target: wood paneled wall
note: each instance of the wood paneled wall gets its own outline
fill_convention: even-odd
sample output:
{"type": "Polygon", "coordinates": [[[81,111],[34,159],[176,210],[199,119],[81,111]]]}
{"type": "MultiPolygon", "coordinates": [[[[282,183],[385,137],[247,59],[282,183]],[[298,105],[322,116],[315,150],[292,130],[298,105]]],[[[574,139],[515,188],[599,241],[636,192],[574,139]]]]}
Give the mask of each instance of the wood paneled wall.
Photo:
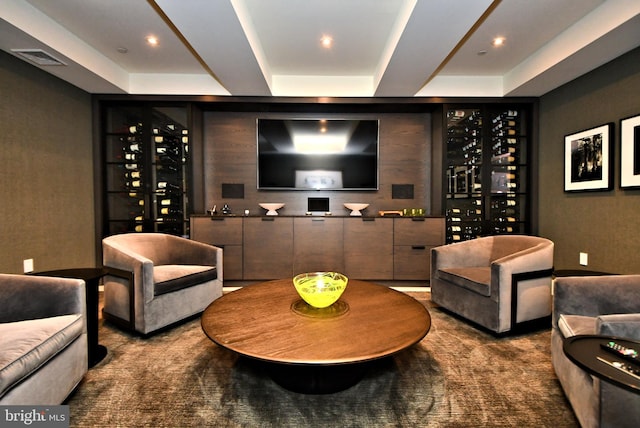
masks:
{"type": "MultiPolygon", "coordinates": [[[[322,115],[327,118],[340,118],[351,117],[379,119],[379,191],[277,191],[257,190],[256,185],[257,178],[256,161],[257,156],[256,121],[258,117],[283,117],[283,114],[266,113],[204,112],[204,205],[207,209],[216,204],[219,210],[226,202],[235,214],[240,214],[247,208],[251,214],[264,213],[258,204],[262,202],[282,202],[287,205],[278,212],[288,215],[303,215],[307,210],[307,197],[329,197],[330,209],[334,215],[346,215],[350,212],[343,207],[344,202],[361,202],[371,204],[364,214],[372,215],[381,210],[396,210],[406,208],[425,208],[427,213],[431,215],[431,167],[432,161],[431,114],[394,114],[322,115]],[[244,199],[222,199],[222,183],[244,184],[244,199]],[[392,184],[412,184],[414,188],[414,199],[392,199],[392,184]]],[[[319,117],[298,114],[294,117],[319,117]]],[[[294,113],[285,116],[292,117],[294,113]]]]}

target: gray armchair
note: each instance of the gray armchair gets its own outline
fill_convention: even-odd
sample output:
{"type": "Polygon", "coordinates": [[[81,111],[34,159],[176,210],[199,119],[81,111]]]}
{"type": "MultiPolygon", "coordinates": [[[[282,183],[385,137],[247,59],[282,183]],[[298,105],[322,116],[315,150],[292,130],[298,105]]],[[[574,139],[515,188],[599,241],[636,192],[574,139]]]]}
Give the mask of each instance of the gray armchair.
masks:
{"type": "Polygon", "coordinates": [[[575,335],[605,335],[640,340],[640,275],[612,275],[610,276],[570,277],[557,278],[555,282],[551,340],[551,353],[553,367],[565,393],[582,427],[640,427],[640,395],[620,388],[589,374],[570,361],[563,351],[563,340],[575,335]]]}
{"type": "Polygon", "coordinates": [[[0,405],[60,405],[80,382],[88,369],[85,285],[83,280],[20,275],[0,274],[0,405]]]}
{"type": "Polygon", "coordinates": [[[431,254],[431,300],[440,306],[496,333],[502,333],[512,330],[519,323],[551,316],[551,280],[553,265],[554,245],[552,241],[540,237],[519,235],[501,235],[480,238],[433,248],[431,254]]]}
{"type": "Polygon", "coordinates": [[[103,239],[103,266],[131,272],[133,277],[129,280],[109,275],[104,280],[104,303],[103,316],[108,320],[146,335],[150,333],[201,312],[214,300],[222,295],[223,279],[223,250],[217,247],[171,235],[158,233],[131,233],[111,236],[103,239]]]}

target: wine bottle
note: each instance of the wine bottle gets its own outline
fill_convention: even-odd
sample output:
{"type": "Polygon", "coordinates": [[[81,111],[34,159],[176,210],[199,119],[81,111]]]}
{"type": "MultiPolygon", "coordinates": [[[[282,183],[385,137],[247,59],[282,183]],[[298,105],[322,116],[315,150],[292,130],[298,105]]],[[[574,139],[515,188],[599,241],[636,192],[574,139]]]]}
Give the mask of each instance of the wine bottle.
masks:
{"type": "Polygon", "coordinates": [[[156,157],[156,161],[161,164],[166,165],[176,165],[178,164],[178,160],[169,155],[157,155],[156,157]]]}
{"type": "Polygon", "coordinates": [[[160,164],[156,164],[156,168],[158,172],[169,173],[173,174],[178,172],[179,171],[177,167],[172,165],[160,164]]]}
{"type": "Polygon", "coordinates": [[[165,195],[170,194],[177,194],[182,193],[182,188],[179,186],[175,184],[165,181],[161,181],[157,183],[157,193],[165,195]]]}
{"type": "Polygon", "coordinates": [[[165,215],[181,215],[182,213],[182,211],[176,208],[170,207],[163,207],[161,208],[160,209],[160,214],[165,215]]]}

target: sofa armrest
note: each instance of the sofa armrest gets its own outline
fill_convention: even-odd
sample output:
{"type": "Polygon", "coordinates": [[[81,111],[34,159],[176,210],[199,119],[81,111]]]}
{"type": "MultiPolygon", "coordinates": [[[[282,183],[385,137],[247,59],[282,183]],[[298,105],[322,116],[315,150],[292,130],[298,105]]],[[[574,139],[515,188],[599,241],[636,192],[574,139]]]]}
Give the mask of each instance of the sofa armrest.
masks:
{"type": "MultiPolygon", "coordinates": [[[[553,269],[553,253],[554,249],[553,245],[540,244],[533,247],[525,249],[493,261],[491,265],[492,271],[492,295],[499,291],[501,300],[510,299],[509,283],[510,285],[514,274],[518,274],[547,271],[553,269]],[[501,284],[501,290],[496,289],[498,284],[501,284]]],[[[549,272],[549,285],[551,282],[551,272],[549,272]]]]}
{"type": "Polygon", "coordinates": [[[5,274],[0,274],[0,300],[2,307],[0,311],[0,322],[13,322],[72,314],[81,314],[86,318],[86,302],[84,281],[79,279],[5,274]]]}
{"type": "Polygon", "coordinates": [[[614,336],[636,340],[640,340],[640,313],[633,313],[631,314],[620,314],[604,315],[597,317],[596,324],[596,333],[601,335],[614,336]]]}
{"type": "Polygon", "coordinates": [[[554,305],[553,326],[556,327],[558,318],[562,314],[581,315],[595,317],[610,314],[619,314],[640,313],[640,301],[637,297],[640,290],[640,275],[605,275],[603,276],[577,277],[563,277],[555,279],[554,296],[554,305]]]}
{"type": "Polygon", "coordinates": [[[133,251],[122,245],[112,242],[106,242],[103,239],[103,266],[131,272],[133,275],[134,284],[130,285],[133,287],[132,293],[135,294],[135,300],[147,302],[152,300],[154,295],[153,286],[153,269],[154,265],[152,260],[141,255],[133,251]],[[145,283],[149,285],[146,288],[145,283]]]}

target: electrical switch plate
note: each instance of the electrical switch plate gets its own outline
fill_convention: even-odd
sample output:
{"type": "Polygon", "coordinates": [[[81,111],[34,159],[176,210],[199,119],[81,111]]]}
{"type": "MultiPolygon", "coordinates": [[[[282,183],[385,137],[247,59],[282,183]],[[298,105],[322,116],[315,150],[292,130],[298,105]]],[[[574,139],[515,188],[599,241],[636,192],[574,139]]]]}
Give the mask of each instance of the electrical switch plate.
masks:
{"type": "Polygon", "coordinates": [[[34,268],[34,260],[32,259],[26,259],[24,260],[23,261],[23,267],[24,273],[26,273],[33,272],[34,268]]]}
{"type": "Polygon", "coordinates": [[[588,253],[581,252],[580,255],[580,262],[579,260],[580,265],[585,266],[589,265],[588,264],[588,253]]]}

